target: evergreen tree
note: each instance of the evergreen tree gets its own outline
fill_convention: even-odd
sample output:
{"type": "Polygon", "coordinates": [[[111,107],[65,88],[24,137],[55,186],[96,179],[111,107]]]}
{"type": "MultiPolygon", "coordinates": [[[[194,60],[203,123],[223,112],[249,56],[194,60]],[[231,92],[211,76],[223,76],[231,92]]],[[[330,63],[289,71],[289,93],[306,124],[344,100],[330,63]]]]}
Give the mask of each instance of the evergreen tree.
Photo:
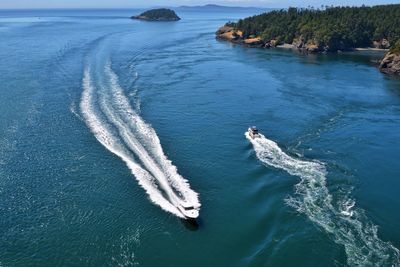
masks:
{"type": "Polygon", "coordinates": [[[325,47],[330,51],[344,50],[359,47],[369,47],[373,45],[374,41],[380,42],[384,39],[388,40],[392,49],[400,38],[400,4],[394,5],[383,5],[370,7],[366,6],[358,7],[325,7],[321,10],[312,8],[300,9],[291,7],[286,10],[278,10],[242,19],[235,23],[229,23],[228,25],[242,31],[245,39],[252,35],[261,37],[266,42],[273,40],[277,40],[280,42],[292,43],[294,39],[301,39],[306,43],[310,43],[325,47]]]}

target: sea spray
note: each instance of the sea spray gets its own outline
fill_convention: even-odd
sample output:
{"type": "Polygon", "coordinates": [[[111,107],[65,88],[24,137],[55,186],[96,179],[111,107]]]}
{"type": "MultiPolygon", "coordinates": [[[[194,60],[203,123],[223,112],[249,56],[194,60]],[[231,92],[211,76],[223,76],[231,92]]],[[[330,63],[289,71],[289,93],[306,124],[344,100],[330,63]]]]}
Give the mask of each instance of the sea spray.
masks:
{"type": "Polygon", "coordinates": [[[357,212],[354,210],[355,202],[349,199],[341,200],[342,207],[337,210],[332,203],[332,198],[326,185],[326,180],[327,172],[324,164],[317,161],[309,161],[292,157],[282,151],[280,147],[273,141],[268,139],[262,134],[257,138],[252,138],[245,132],[246,137],[252,143],[258,159],[268,166],[284,170],[292,175],[300,177],[300,181],[295,187],[296,196],[287,199],[287,204],[295,208],[298,212],[302,213],[332,236],[334,241],[339,244],[343,245],[346,252],[348,264],[352,266],[400,266],[399,254],[399,250],[389,243],[381,240],[377,234],[377,226],[364,222],[366,218],[362,217],[362,212],[357,212]]]}

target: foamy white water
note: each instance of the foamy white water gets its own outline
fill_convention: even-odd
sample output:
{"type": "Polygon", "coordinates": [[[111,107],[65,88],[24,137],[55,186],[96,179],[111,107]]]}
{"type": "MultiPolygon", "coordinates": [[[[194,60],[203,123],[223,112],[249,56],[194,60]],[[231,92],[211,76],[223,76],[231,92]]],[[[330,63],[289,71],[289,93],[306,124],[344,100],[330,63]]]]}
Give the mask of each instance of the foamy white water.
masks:
{"type": "Polygon", "coordinates": [[[109,128],[100,118],[96,113],[95,107],[97,104],[94,96],[95,92],[95,89],[92,83],[89,67],[84,71],[83,84],[83,91],[80,105],[81,111],[86,123],[96,138],[103,146],[123,160],[127,165],[139,183],[145,190],[152,202],[158,205],[163,209],[174,214],[179,217],[183,217],[179,210],[167,200],[164,197],[158,188],[155,182],[155,178],[151,174],[136,163],[134,159],[119,141],[117,136],[115,136],[109,128]]]}
{"type": "Polygon", "coordinates": [[[342,208],[337,208],[333,205],[331,196],[326,185],[326,180],[327,172],[324,164],[316,161],[310,161],[294,158],[283,152],[279,146],[274,141],[267,139],[264,135],[260,134],[260,138],[252,139],[246,131],[245,136],[252,144],[259,160],[265,164],[272,167],[284,170],[292,175],[300,177],[300,181],[295,187],[296,197],[287,199],[287,203],[299,212],[304,214],[311,220],[331,235],[336,243],[343,245],[346,252],[348,264],[352,266],[400,266],[399,254],[399,250],[389,243],[380,239],[377,234],[377,227],[369,222],[362,216],[362,212],[354,211],[355,201],[348,199],[342,199],[342,208]]]}
{"type": "Polygon", "coordinates": [[[109,97],[117,108],[115,111],[124,123],[122,130],[129,129],[128,134],[130,134],[131,140],[136,138],[144,146],[138,154],[140,156],[146,156],[153,166],[151,169],[153,169],[157,172],[156,176],[161,178],[165,177],[172,186],[184,199],[195,207],[200,207],[200,203],[198,199],[198,194],[191,189],[188,181],[178,174],[177,168],[167,158],[162,148],[161,143],[154,129],[148,124],[132,109],[128,100],[119,84],[117,75],[111,70],[111,63],[108,63],[105,68],[105,72],[111,82],[112,95],[109,97]]]}
{"type": "Polygon", "coordinates": [[[83,80],[83,91],[80,106],[84,120],[99,142],[111,152],[120,157],[127,165],[140,184],[145,190],[152,202],[158,205],[163,209],[179,217],[184,217],[176,207],[184,202],[199,208],[200,204],[197,193],[190,188],[188,181],[178,174],[177,169],[167,158],[164,153],[157,135],[153,128],[147,124],[143,120],[133,109],[119,84],[117,75],[113,72],[110,63],[104,66],[104,73],[99,74],[106,78],[106,82],[94,81],[89,67],[85,68],[83,80]]]}

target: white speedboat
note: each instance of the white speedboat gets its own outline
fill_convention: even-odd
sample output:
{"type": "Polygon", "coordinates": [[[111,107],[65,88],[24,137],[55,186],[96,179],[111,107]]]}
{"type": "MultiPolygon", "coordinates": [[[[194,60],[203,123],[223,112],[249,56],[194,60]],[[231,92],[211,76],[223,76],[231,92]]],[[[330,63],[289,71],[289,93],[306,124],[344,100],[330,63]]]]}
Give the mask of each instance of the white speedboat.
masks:
{"type": "Polygon", "coordinates": [[[196,219],[199,215],[199,211],[198,208],[194,207],[194,206],[184,202],[181,202],[177,207],[181,213],[185,216],[186,219],[192,220],[196,219]]]}
{"type": "Polygon", "coordinates": [[[258,129],[257,130],[256,126],[253,126],[248,128],[248,132],[249,136],[253,139],[259,137],[260,137],[258,129]]]}

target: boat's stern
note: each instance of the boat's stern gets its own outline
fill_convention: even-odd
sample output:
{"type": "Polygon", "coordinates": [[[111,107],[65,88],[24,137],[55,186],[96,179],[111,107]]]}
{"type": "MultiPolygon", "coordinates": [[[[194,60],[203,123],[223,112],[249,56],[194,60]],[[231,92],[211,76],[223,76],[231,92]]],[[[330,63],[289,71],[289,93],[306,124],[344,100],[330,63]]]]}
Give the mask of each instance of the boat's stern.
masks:
{"type": "Polygon", "coordinates": [[[257,126],[253,126],[248,128],[248,133],[250,137],[254,139],[254,138],[259,137],[259,133],[257,128],[255,127],[257,126]]]}
{"type": "Polygon", "coordinates": [[[195,219],[199,217],[199,207],[196,207],[187,203],[183,202],[178,207],[178,208],[183,215],[186,219],[195,219]]]}

